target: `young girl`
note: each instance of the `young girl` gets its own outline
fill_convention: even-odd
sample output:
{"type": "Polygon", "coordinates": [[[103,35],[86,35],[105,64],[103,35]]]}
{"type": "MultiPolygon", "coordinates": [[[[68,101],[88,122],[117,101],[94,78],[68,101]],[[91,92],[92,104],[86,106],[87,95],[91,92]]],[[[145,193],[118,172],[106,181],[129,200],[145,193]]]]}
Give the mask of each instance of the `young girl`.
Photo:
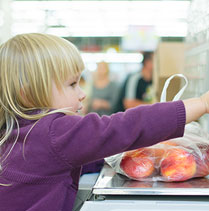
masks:
{"type": "Polygon", "coordinates": [[[174,102],[162,103],[130,109],[123,113],[117,113],[110,116],[104,116],[100,117],[94,113],[89,114],[84,117],[78,115],[78,111],[82,108],[82,101],[86,96],[79,87],[79,79],[84,66],[79,53],[75,46],[66,40],[51,35],[39,34],[23,34],[14,37],[0,46],[0,113],[1,149],[0,206],[2,211],[21,211],[25,210],[36,211],[68,211],[72,210],[78,186],[79,177],[82,165],[92,162],[117,153],[142,147],[146,147],[167,139],[183,136],[185,123],[195,120],[205,113],[209,112],[209,92],[198,98],[174,102]]]}

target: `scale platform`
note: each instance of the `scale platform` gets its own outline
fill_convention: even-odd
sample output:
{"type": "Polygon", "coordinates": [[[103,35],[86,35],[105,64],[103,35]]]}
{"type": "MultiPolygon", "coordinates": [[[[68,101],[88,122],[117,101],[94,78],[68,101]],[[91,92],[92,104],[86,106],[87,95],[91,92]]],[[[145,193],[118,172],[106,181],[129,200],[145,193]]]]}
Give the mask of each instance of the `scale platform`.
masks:
{"type": "Polygon", "coordinates": [[[98,195],[127,195],[125,196],[132,195],[158,195],[158,196],[162,195],[169,196],[167,195],[176,196],[209,196],[209,176],[202,178],[196,178],[183,182],[144,182],[131,180],[124,176],[116,173],[111,167],[105,164],[98,178],[96,183],[93,188],[93,194],[98,195]]]}

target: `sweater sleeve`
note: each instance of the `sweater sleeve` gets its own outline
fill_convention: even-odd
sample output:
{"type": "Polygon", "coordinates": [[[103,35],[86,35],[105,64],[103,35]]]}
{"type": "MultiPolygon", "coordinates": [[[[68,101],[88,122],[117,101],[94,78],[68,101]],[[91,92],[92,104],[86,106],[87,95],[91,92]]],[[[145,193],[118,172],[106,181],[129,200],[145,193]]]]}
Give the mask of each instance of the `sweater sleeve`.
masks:
{"type": "Polygon", "coordinates": [[[175,101],[177,102],[158,103],[151,105],[140,106],[135,108],[129,109],[125,112],[119,112],[110,116],[104,116],[100,117],[94,113],[87,114],[85,117],[77,116],[59,115],[52,123],[50,130],[51,141],[51,145],[53,149],[64,162],[68,165],[78,166],[110,156],[122,152],[152,145],[165,140],[178,137],[183,136],[185,124],[185,109],[182,101],[175,101]]]}

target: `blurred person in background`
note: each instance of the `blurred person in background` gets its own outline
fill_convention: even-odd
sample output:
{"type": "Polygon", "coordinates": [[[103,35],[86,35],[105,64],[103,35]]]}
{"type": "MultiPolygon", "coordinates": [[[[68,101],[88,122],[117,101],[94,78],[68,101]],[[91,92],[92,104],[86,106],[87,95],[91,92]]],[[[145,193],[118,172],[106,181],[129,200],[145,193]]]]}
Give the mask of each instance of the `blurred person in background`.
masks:
{"type": "Polygon", "coordinates": [[[139,105],[145,104],[149,104],[153,102],[154,94],[153,95],[152,83],[153,63],[153,52],[145,52],[143,55],[142,68],[141,70],[127,76],[127,77],[121,88],[120,93],[116,107],[114,112],[123,111],[124,111],[129,108],[135,107],[139,105]]]}
{"type": "Polygon", "coordinates": [[[109,65],[105,62],[101,61],[103,62],[98,63],[97,68],[97,69],[93,78],[93,82],[92,86],[91,97],[89,101],[89,112],[95,112],[101,116],[104,115],[108,115],[112,114],[115,109],[115,107],[117,100],[119,92],[118,85],[116,82],[110,80],[110,78],[109,65]]]}

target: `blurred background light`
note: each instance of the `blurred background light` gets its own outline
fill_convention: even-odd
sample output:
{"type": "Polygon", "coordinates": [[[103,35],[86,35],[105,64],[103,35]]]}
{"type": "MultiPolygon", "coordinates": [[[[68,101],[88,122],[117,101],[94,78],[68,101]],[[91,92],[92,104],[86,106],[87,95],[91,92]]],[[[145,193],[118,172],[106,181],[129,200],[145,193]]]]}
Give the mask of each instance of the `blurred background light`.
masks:
{"type": "Polygon", "coordinates": [[[143,59],[143,55],[140,53],[110,53],[106,52],[108,53],[81,53],[81,55],[85,63],[89,63],[98,62],[104,61],[108,63],[141,63],[143,59]]]}
{"type": "Polygon", "coordinates": [[[100,36],[122,36],[126,35],[129,27],[135,25],[154,26],[156,30],[156,36],[175,36],[185,37],[187,32],[187,21],[186,23],[188,8],[191,1],[14,1],[12,4],[13,23],[12,30],[12,35],[22,33],[24,26],[24,31],[30,32],[32,31],[48,33],[55,33],[61,36],[75,36],[79,37],[100,36]],[[31,28],[31,23],[33,23],[33,31],[31,28]],[[54,30],[57,26],[58,31],[54,30]]]}

